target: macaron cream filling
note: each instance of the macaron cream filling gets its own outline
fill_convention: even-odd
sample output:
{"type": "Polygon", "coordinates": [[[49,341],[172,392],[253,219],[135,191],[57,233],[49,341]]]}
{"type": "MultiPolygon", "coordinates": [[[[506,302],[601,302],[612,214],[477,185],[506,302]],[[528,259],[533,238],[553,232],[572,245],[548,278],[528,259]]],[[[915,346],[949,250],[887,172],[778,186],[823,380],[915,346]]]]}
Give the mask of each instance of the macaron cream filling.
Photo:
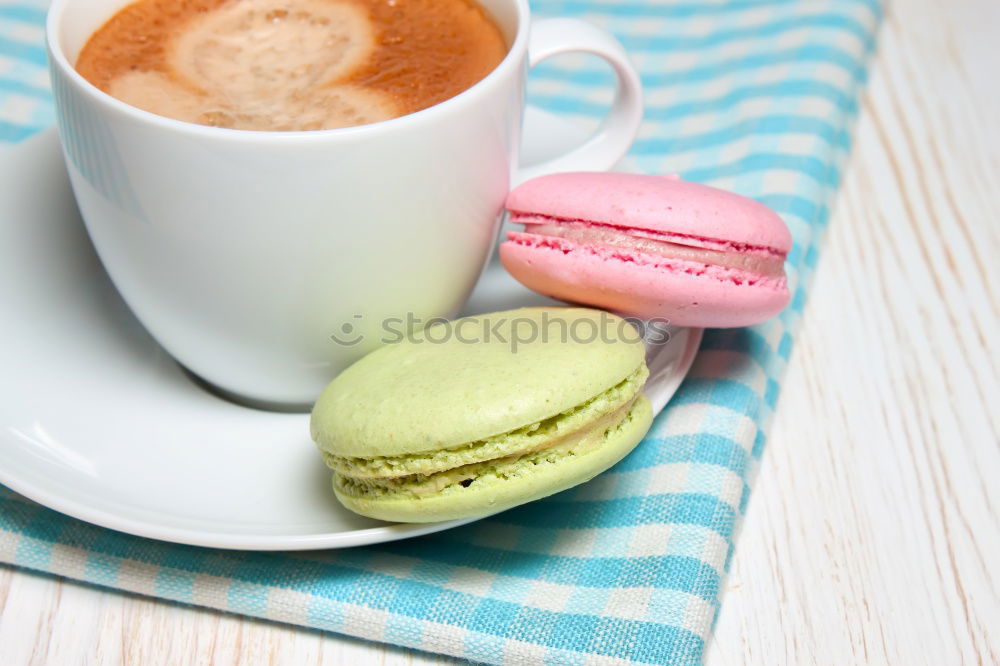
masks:
{"type": "Polygon", "coordinates": [[[361,479],[337,474],[333,480],[338,492],[356,497],[419,498],[438,495],[493,483],[510,481],[537,471],[540,467],[556,465],[601,449],[609,438],[613,438],[618,431],[628,427],[634,417],[636,404],[642,397],[638,392],[625,403],[583,428],[555,440],[547,442],[535,449],[504,457],[471,464],[428,475],[418,474],[394,478],[373,478],[361,479]]]}
{"type": "Polygon", "coordinates": [[[565,251],[596,249],[606,254],[621,253],[646,255],[655,261],[661,259],[694,267],[717,268],[731,272],[734,278],[740,279],[750,275],[756,278],[784,283],[784,263],[786,254],[774,248],[694,236],[532,214],[514,213],[511,222],[525,225],[524,233],[510,232],[509,237],[510,242],[529,245],[547,245],[565,251]]]}
{"type": "Polygon", "coordinates": [[[531,424],[453,448],[396,456],[356,457],[337,456],[323,451],[324,461],[341,477],[361,485],[382,480],[406,479],[406,483],[414,482],[423,483],[428,477],[455,472],[459,469],[480,463],[511,459],[555,447],[569,441],[581,432],[590,430],[609,415],[616,415],[620,422],[624,417],[623,408],[631,406],[648,377],[647,367],[643,364],[618,383],[587,401],[572,409],[531,424]]]}

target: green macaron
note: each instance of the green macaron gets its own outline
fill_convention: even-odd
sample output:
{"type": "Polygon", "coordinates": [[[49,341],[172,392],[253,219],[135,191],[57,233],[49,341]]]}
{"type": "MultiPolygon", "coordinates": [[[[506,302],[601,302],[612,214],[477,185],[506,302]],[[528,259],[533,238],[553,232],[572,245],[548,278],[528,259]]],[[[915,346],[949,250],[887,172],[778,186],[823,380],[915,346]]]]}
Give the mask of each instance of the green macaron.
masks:
{"type": "Polygon", "coordinates": [[[437,323],[394,344],[387,344],[346,369],[322,392],[312,412],[310,433],[333,472],[333,488],[342,505],[359,514],[388,521],[427,522],[484,516],[567,489],[588,480],[612,466],[636,446],[651,426],[651,406],[641,391],[648,374],[640,335],[626,320],[593,309],[548,307],[519,309],[437,323]]]}

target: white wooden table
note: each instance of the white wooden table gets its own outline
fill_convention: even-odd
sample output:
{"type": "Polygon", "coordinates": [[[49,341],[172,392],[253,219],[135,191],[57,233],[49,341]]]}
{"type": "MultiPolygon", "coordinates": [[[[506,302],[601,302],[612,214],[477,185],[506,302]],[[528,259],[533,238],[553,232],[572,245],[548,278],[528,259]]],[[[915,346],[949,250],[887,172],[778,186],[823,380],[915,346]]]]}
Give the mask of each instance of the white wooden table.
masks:
{"type": "MultiPolygon", "coordinates": [[[[1000,3],[996,0],[895,0],[889,10],[850,165],[783,390],[762,468],[743,524],[716,631],[707,656],[707,664],[1000,664],[1000,321],[1000,3]]],[[[0,666],[95,664],[443,664],[452,660],[276,624],[140,598],[0,567],[0,666]]]]}

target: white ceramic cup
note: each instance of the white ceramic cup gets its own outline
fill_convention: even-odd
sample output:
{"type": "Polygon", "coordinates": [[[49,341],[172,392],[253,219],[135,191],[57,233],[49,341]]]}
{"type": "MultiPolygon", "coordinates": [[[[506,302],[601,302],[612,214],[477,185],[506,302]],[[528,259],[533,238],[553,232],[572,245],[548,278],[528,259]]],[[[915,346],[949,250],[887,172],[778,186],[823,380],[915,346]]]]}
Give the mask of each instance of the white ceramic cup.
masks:
{"type": "Polygon", "coordinates": [[[98,90],[79,75],[72,65],[88,37],[130,0],[54,0],[45,29],[61,140],[73,189],[89,233],[104,266],[132,311],[162,346],[185,367],[225,393],[254,403],[275,406],[309,405],[335,374],[371,349],[371,344],[345,345],[335,340],[344,330],[371,341],[381,321],[409,315],[419,319],[452,315],[460,308],[480,274],[496,239],[503,201],[512,183],[550,171],[608,169],[624,155],[637,132],[642,110],[640,81],[621,46],[608,32],[572,18],[530,22],[527,0],[480,0],[503,30],[510,51],[494,72],[466,91],[428,109],[384,122],[350,128],[302,132],[258,132],[207,127],[173,120],[131,107],[98,90]],[[609,61],[618,78],[614,108],[594,136],[570,153],[524,170],[517,169],[527,70],[545,57],[568,52],[593,53],[609,61]]]}

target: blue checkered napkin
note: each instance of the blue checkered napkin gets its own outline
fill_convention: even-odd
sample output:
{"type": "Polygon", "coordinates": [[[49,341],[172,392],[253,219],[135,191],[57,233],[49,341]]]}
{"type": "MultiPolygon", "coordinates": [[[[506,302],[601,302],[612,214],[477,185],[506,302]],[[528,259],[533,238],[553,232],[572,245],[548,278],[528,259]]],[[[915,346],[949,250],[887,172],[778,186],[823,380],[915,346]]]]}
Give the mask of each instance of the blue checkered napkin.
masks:
{"type": "MultiPolygon", "coordinates": [[[[383,546],[304,555],[215,551],[149,541],[86,525],[0,489],[0,560],[125,590],[498,664],[698,663],[719,606],[720,585],[733,548],[734,526],[744,508],[818,252],[830,200],[837,187],[880,14],[876,0],[536,0],[538,15],[581,16],[610,29],[622,39],[642,71],[647,91],[646,120],[632,154],[647,172],[669,173],[739,191],[771,206],[786,219],[796,242],[788,261],[794,302],[780,318],[755,328],[709,332],[691,375],[643,443],[616,468],[582,487],[456,530],[383,546]]],[[[0,6],[0,138],[14,142],[50,124],[53,117],[44,68],[41,0],[0,6]]],[[[537,104],[593,122],[609,102],[610,74],[592,60],[569,58],[541,66],[534,76],[529,98],[537,104]]]]}

